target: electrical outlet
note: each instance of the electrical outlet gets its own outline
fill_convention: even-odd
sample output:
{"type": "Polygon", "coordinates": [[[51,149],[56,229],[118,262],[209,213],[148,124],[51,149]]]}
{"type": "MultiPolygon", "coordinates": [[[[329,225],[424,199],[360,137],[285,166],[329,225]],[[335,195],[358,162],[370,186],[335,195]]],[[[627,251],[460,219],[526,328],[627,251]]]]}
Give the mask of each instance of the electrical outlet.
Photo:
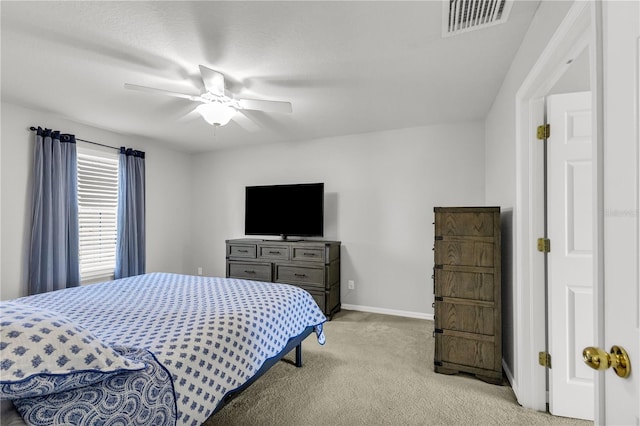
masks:
{"type": "Polygon", "coordinates": [[[203,273],[203,269],[202,267],[198,267],[197,270],[198,275],[200,275],[200,277],[203,273]]]}
{"type": "Polygon", "coordinates": [[[355,284],[354,280],[348,280],[348,289],[350,290],[354,290],[355,288],[355,284]]]}

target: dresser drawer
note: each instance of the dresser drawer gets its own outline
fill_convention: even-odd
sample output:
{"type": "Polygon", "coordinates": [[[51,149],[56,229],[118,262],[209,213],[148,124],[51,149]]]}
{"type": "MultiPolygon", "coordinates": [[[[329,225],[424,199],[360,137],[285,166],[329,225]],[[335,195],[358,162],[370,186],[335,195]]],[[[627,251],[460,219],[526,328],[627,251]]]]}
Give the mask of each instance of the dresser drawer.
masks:
{"type": "Polygon", "coordinates": [[[434,323],[436,328],[487,335],[495,335],[495,316],[493,307],[472,304],[452,303],[447,303],[446,298],[445,301],[436,301],[436,314],[434,323]]]}
{"type": "Polygon", "coordinates": [[[494,246],[493,242],[475,241],[447,240],[435,240],[435,252],[434,259],[436,264],[441,265],[469,266],[476,267],[494,267],[494,246]]]}
{"type": "Polygon", "coordinates": [[[494,235],[495,229],[495,221],[498,217],[492,212],[461,212],[436,212],[435,236],[454,236],[477,237],[490,237],[494,235]]]}
{"type": "Polygon", "coordinates": [[[437,269],[435,271],[435,297],[451,297],[463,299],[475,300],[493,302],[495,292],[494,285],[494,274],[487,273],[456,271],[437,269]]]}
{"type": "Polygon", "coordinates": [[[256,258],[257,247],[253,244],[249,245],[250,244],[227,244],[227,256],[235,258],[256,258]]]}
{"type": "Polygon", "coordinates": [[[277,260],[289,260],[289,246],[272,246],[258,245],[258,258],[262,259],[277,260]]]}
{"type": "Polygon", "coordinates": [[[324,247],[293,247],[292,256],[292,260],[297,261],[320,262],[324,262],[325,258],[325,251],[324,247]]]}
{"type": "Polygon", "coordinates": [[[282,283],[303,284],[324,289],[324,267],[315,268],[313,267],[302,267],[286,265],[280,265],[276,264],[274,281],[277,282],[282,283]]]}
{"type": "Polygon", "coordinates": [[[493,340],[477,339],[448,335],[440,333],[436,333],[436,351],[434,361],[439,362],[453,363],[462,366],[488,370],[496,370],[496,361],[500,361],[496,356],[495,345],[493,340]]]}
{"type": "Polygon", "coordinates": [[[227,277],[234,278],[238,278],[269,282],[272,281],[271,270],[271,264],[267,263],[247,262],[228,262],[227,267],[227,277]]]}

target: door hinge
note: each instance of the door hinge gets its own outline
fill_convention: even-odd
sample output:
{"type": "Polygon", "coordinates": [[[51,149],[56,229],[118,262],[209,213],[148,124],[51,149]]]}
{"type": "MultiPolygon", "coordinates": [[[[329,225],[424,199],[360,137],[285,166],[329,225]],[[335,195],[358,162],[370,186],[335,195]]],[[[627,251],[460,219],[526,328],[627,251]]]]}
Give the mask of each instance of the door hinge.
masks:
{"type": "Polygon", "coordinates": [[[540,140],[544,140],[549,138],[550,136],[550,126],[549,124],[545,124],[537,127],[537,139],[540,140]]]}
{"type": "Polygon", "coordinates": [[[538,357],[539,355],[539,363],[540,365],[545,367],[551,369],[551,356],[549,353],[545,352],[539,352],[538,357]]]}
{"type": "Polygon", "coordinates": [[[537,241],[537,250],[544,253],[549,253],[550,251],[550,239],[546,238],[538,238],[537,241]]]}

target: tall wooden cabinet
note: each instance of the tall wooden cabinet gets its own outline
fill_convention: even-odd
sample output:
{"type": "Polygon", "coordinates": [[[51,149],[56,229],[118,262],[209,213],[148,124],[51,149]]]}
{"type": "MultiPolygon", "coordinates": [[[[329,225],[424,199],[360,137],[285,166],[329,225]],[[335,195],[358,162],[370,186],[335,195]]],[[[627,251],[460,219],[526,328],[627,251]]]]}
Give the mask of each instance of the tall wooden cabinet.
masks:
{"type": "Polygon", "coordinates": [[[461,372],[470,373],[487,382],[498,384],[502,382],[501,287],[500,207],[435,207],[434,278],[435,349],[434,368],[437,373],[452,374],[461,372]]]}

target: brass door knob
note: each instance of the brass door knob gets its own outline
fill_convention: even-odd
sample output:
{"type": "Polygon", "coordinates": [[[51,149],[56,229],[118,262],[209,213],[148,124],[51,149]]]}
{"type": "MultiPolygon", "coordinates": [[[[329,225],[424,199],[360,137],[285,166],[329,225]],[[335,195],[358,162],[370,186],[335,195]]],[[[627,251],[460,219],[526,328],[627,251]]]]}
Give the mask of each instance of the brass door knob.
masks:
{"type": "Polygon", "coordinates": [[[612,346],[610,353],[608,353],[600,348],[594,347],[588,347],[583,350],[583,360],[588,366],[596,370],[606,370],[611,366],[619,377],[625,378],[630,375],[631,369],[630,360],[626,351],[622,347],[616,346],[612,346]]]}

